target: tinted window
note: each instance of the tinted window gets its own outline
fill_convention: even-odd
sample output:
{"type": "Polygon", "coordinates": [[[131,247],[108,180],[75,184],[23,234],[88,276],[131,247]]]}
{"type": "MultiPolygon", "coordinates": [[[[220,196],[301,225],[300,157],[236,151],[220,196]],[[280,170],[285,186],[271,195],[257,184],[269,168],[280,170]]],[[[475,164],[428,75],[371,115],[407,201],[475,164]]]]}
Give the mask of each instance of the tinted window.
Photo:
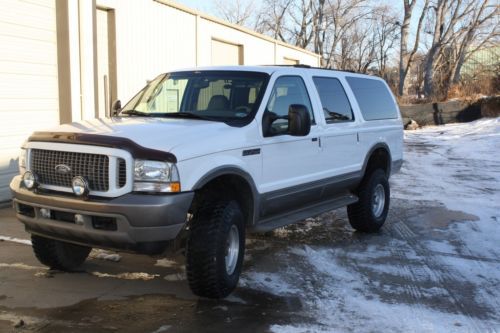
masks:
{"type": "Polygon", "coordinates": [[[397,118],[397,109],[391,94],[385,84],[379,80],[354,77],[346,77],[347,80],[355,96],[365,120],[373,120],[397,118]]]}
{"type": "Polygon", "coordinates": [[[314,124],[314,117],[310,100],[307,90],[303,81],[300,77],[294,76],[282,76],[276,80],[263,117],[263,131],[265,136],[270,136],[282,134],[286,134],[288,131],[288,120],[284,118],[276,119],[276,117],[284,117],[288,115],[290,105],[294,104],[298,104],[306,106],[309,112],[311,119],[311,123],[314,124]]]}
{"type": "Polygon", "coordinates": [[[339,80],[334,78],[314,77],[313,79],[321,101],[326,121],[328,123],[343,121],[349,121],[353,120],[353,115],[350,103],[339,80]]]}
{"type": "Polygon", "coordinates": [[[284,76],[276,79],[267,107],[267,111],[273,112],[279,116],[284,116],[288,115],[289,106],[293,104],[300,104],[307,107],[312,120],[314,119],[311,104],[304,82],[300,77],[294,76],[284,76]]]}

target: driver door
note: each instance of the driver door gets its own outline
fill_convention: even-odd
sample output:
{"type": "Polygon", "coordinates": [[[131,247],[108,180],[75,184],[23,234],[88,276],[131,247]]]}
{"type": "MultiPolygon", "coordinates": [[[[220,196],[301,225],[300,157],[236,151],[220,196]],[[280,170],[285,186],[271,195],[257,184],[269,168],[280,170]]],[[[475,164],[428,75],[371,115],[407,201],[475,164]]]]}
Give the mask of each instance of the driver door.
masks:
{"type": "Polygon", "coordinates": [[[262,181],[260,190],[263,195],[261,217],[271,216],[294,207],[298,207],[320,198],[321,190],[320,184],[314,183],[315,179],[321,179],[322,165],[320,156],[321,150],[319,142],[319,129],[316,125],[314,114],[306,86],[301,76],[281,76],[276,80],[265,110],[262,121],[263,141],[262,148],[263,168],[262,181]],[[301,137],[288,135],[288,119],[281,119],[270,121],[277,116],[282,117],[288,115],[288,109],[291,104],[300,104],[306,106],[310,113],[312,126],[310,133],[306,136],[301,137]]]}

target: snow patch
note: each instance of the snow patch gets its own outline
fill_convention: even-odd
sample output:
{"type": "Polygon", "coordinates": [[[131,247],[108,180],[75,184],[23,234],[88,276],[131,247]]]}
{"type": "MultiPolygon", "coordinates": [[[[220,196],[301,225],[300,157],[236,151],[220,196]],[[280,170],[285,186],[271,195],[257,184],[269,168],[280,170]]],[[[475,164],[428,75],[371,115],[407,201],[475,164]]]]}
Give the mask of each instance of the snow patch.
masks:
{"type": "Polygon", "coordinates": [[[0,263],[0,268],[13,268],[25,270],[46,270],[49,268],[45,267],[35,266],[28,265],[21,263],[14,263],[10,264],[6,263],[0,263]]]}
{"type": "Polygon", "coordinates": [[[111,253],[107,251],[100,249],[95,249],[93,250],[92,250],[89,256],[90,258],[115,262],[119,262],[121,260],[121,256],[119,254],[115,253],[111,253]]]}
{"type": "Polygon", "coordinates": [[[177,273],[169,274],[164,277],[165,280],[172,282],[177,281],[181,281],[186,280],[186,273],[184,272],[180,272],[182,273],[177,273]]]}
{"type": "Polygon", "coordinates": [[[170,268],[176,267],[180,265],[176,262],[176,261],[165,258],[161,259],[158,259],[155,264],[155,266],[170,268]]]}
{"type": "Polygon", "coordinates": [[[301,291],[299,289],[294,287],[289,284],[285,280],[286,273],[283,274],[251,271],[246,271],[240,279],[239,284],[241,287],[250,286],[255,289],[263,289],[273,293],[277,295],[286,295],[295,294],[301,291]]]}
{"type": "Polygon", "coordinates": [[[5,241],[17,243],[26,245],[30,245],[31,246],[32,244],[30,240],[24,239],[14,238],[16,237],[2,236],[0,234],[0,241],[5,241]]]}
{"type": "Polygon", "coordinates": [[[152,280],[160,276],[160,275],[156,274],[152,274],[141,272],[128,272],[116,274],[103,273],[99,272],[91,272],[90,274],[100,278],[113,278],[129,280],[144,280],[142,281],[152,280]]]}
{"type": "Polygon", "coordinates": [[[162,326],[161,326],[156,330],[153,332],[151,333],[160,333],[168,331],[171,327],[171,325],[164,325],[162,326]]]}

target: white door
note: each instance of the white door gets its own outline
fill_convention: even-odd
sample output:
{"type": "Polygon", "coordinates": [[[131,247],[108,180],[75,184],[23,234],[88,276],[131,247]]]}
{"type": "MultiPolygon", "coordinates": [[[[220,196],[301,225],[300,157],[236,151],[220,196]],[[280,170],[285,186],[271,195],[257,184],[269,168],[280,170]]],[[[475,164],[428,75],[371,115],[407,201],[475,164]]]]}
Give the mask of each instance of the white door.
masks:
{"type": "Polygon", "coordinates": [[[264,139],[263,137],[262,152],[263,166],[261,186],[259,190],[264,193],[265,200],[263,204],[264,210],[263,215],[272,215],[297,204],[304,204],[308,201],[319,199],[320,191],[320,186],[314,186],[314,182],[322,177],[323,168],[321,158],[321,149],[319,143],[319,128],[315,124],[310,98],[303,80],[298,76],[281,76],[275,82],[264,115],[263,123],[266,124],[266,113],[270,112],[279,116],[287,116],[290,104],[304,104],[310,112],[313,124],[310,133],[306,136],[300,137],[287,135],[288,125],[288,120],[276,120],[267,132],[263,125],[264,139]],[[297,194],[292,197],[298,202],[283,202],[282,198],[289,195],[289,190],[297,194]]]}
{"type": "Polygon", "coordinates": [[[0,56],[0,202],[10,200],[10,192],[8,185],[13,176],[18,172],[17,160],[20,146],[33,131],[51,127],[59,123],[58,100],[56,17],[54,0],[22,1],[0,0],[0,43],[1,47],[0,56]]]}
{"type": "Polygon", "coordinates": [[[325,178],[344,175],[349,177],[349,174],[360,170],[364,155],[358,140],[358,130],[359,126],[355,121],[350,103],[341,82],[337,78],[327,77],[313,77],[314,84],[319,95],[326,124],[321,137],[321,143],[323,150],[322,158],[324,167],[327,172],[325,178]]]}

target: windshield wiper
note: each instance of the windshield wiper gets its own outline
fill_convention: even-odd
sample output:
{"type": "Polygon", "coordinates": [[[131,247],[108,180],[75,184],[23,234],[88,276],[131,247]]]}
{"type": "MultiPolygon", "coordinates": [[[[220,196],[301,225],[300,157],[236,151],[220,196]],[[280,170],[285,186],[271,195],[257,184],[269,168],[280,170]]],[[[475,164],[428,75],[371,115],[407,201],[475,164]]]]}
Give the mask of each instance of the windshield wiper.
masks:
{"type": "Polygon", "coordinates": [[[132,116],[138,116],[151,117],[155,115],[150,113],[144,112],[143,112],[135,110],[125,110],[127,111],[123,111],[119,114],[124,114],[132,116]]]}
{"type": "Polygon", "coordinates": [[[187,118],[205,120],[212,121],[216,121],[215,119],[189,112],[178,112],[168,113],[164,112],[160,113],[154,112],[156,113],[143,112],[135,110],[127,110],[120,113],[132,116],[155,117],[160,117],[183,118],[187,118]]]}
{"type": "Polygon", "coordinates": [[[327,108],[324,107],[323,110],[327,112],[329,115],[331,117],[336,120],[350,120],[350,118],[342,114],[332,111],[327,108]]]}
{"type": "Polygon", "coordinates": [[[189,112],[174,112],[172,113],[163,113],[160,115],[165,117],[182,118],[188,118],[205,120],[212,121],[216,121],[215,119],[189,112]]]}

